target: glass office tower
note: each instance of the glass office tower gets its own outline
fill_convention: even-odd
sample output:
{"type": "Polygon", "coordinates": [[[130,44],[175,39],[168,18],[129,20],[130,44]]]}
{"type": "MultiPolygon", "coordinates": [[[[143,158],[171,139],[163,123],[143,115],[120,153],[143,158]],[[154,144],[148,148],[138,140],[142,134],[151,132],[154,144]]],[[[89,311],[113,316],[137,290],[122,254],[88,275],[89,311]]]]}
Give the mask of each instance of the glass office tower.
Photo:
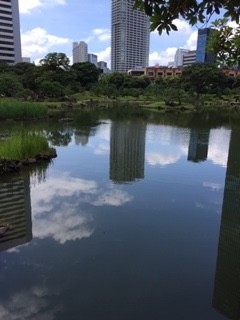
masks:
{"type": "Polygon", "coordinates": [[[214,29],[209,28],[205,28],[203,29],[199,29],[198,32],[197,46],[196,57],[196,63],[215,63],[216,59],[216,56],[213,54],[208,52],[207,44],[210,36],[214,29]]]}

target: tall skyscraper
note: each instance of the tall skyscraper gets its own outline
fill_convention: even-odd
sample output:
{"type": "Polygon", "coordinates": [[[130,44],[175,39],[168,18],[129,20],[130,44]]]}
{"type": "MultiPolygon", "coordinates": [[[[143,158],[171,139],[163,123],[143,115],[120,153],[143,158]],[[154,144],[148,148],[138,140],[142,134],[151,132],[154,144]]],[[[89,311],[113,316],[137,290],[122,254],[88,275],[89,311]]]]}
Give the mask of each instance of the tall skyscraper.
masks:
{"type": "Polygon", "coordinates": [[[83,41],[78,42],[73,42],[72,52],[73,58],[73,64],[75,63],[88,62],[88,44],[83,41]]]}
{"type": "Polygon", "coordinates": [[[0,0],[0,60],[11,64],[17,63],[22,61],[21,46],[20,33],[19,10],[18,4],[18,0],[0,0]]]}
{"type": "Polygon", "coordinates": [[[141,10],[132,10],[133,0],[112,0],[111,41],[111,71],[126,72],[131,69],[148,66],[149,56],[149,41],[150,37],[149,24],[149,19],[141,10]]]}
{"type": "Polygon", "coordinates": [[[216,56],[213,54],[208,52],[207,48],[207,44],[210,36],[214,29],[209,28],[205,28],[203,29],[199,29],[198,32],[197,46],[196,55],[196,63],[214,63],[216,60],[216,56]]]}

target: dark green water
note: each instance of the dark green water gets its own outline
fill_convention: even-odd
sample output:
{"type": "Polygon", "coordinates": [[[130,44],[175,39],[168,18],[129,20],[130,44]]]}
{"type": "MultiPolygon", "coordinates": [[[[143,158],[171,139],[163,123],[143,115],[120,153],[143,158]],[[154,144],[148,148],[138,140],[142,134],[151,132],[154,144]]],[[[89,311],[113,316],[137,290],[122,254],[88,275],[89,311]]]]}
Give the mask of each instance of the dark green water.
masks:
{"type": "MultiPolygon", "coordinates": [[[[0,222],[10,223],[11,227],[0,239],[0,320],[146,320],[173,319],[196,320],[239,319],[240,315],[240,150],[240,125],[210,117],[173,117],[133,117],[103,116],[99,119],[78,119],[78,123],[64,124],[38,124],[35,128],[45,133],[56,149],[58,156],[51,164],[25,171],[18,175],[0,181],[0,222]]],[[[1,125],[1,137],[13,130],[20,130],[18,125],[1,125]]],[[[24,125],[32,129],[34,125],[24,125]]]]}

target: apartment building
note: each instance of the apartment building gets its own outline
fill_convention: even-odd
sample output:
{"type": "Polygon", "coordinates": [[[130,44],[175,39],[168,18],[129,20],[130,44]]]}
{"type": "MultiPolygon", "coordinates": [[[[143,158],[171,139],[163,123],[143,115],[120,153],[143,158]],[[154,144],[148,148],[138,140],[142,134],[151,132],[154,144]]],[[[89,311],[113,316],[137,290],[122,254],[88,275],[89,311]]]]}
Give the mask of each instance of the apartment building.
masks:
{"type": "Polygon", "coordinates": [[[79,41],[81,42],[73,42],[72,51],[73,60],[73,64],[75,63],[88,62],[88,44],[83,41],[79,41]]]}
{"type": "Polygon", "coordinates": [[[0,0],[0,60],[10,64],[14,64],[22,61],[21,47],[20,32],[19,11],[18,0],[0,0]]]}
{"type": "Polygon", "coordinates": [[[149,24],[149,19],[141,10],[133,10],[134,0],[112,0],[111,32],[111,71],[126,72],[131,69],[134,69],[138,67],[144,67],[148,66],[149,56],[149,41],[150,37],[149,24]]]}

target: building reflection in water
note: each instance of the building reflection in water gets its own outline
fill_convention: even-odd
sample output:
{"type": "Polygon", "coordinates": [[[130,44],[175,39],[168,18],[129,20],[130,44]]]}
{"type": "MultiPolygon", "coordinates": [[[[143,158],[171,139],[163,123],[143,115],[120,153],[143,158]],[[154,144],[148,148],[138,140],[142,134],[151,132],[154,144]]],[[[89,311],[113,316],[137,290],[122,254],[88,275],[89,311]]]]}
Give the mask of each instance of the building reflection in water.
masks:
{"type": "Polygon", "coordinates": [[[138,120],[140,121],[134,120],[136,121],[120,122],[113,122],[111,126],[110,151],[110,178],[113,182],[118,183],[123,183],[132,182],[144,178],[145,145],[146,125],[144,121],[138,120]]]}
{"type": "Polygon", "coordinates": [[[230,319],[240,319],[240,144],[240,130],[233,129],[231,135],[229,150],[228,161],[225,182],[224,196],[223,201],[221,222],[216,269],[213,299],[213,307],[230,319]]]}
{"type": "Polygon", "coordinates": [[[85,127],[79,128],[74,131],[74,134],[75,144],[78,145],[86,146],[88,144],[89,138],[89,137],[94,136],[96,132],[96,128],[93,128],[89,126],[90,127],[86,126],[85,127]]]}
{"type": "Polygon", "coordinates": [[[209,137],[210,133],[210,129],[191,129],[190,136],[188,152],[188,160],[194,162],[198,162],[207,160],[208,151],[209,137]]]}
{"type": "Polygon", "coordinates": [[[9,224],[9,228],[5,233],[1,235],[0,240],[0,251],[9,249],[22,244],[29,242],[32,238],[31,206],[30,193],[30,177],[19,177],[13,179],[0,182],[0,225],[9,224]]]}

